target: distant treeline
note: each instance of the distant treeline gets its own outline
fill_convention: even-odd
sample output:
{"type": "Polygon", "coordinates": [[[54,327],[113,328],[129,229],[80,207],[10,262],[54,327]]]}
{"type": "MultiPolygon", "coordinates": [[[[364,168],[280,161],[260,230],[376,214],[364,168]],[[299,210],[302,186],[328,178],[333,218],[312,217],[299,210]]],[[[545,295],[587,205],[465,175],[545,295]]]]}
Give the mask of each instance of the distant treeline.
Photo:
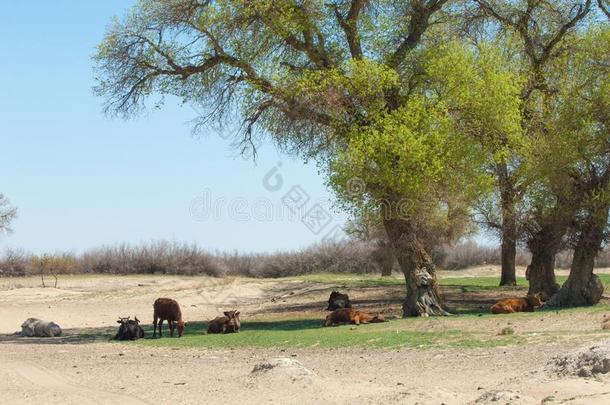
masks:
{"type": "MultiPolygon", "coordinates": [[[[0,276],[16,276],[66,274],[158,274],[269,277],[291,276],[323,272],[352,273],[380,273],[383,265],[378,246],[374,243],[357,241],[314,245],[304,250],[269,253],[209,252],[193,244],[172,243],[160,241],[132,246],[127,244],[97,248],[78,255],[67,253],[35,255],[20,250],[6,249],[0,257],[0,276]]],[[[433,252],[435,264],[442,269],[458,269],[489,264],[500,264],[500,249],[496,247],[482,246],[470,240],[453,246],[445,246],[433,252]]],[[[571,252],[567,251],[557,255],[557,268],[569,268],[571,261],[571,252]]],[[[610,267],[610,251],[601,251],[596,262],[598,267],[610,267]]],[[[519,250],[516,265],[525,266],[529,263],[530,254],[519,250]]],[[[398,271],[398,266],[394,262],[394,271],[398,271]]]]}

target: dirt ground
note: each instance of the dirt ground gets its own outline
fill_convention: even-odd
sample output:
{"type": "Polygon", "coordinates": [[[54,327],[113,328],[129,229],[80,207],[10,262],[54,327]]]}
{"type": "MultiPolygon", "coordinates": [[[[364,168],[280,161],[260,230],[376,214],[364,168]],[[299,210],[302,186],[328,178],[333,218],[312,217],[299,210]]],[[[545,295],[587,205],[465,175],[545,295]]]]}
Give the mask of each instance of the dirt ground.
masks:
{"type": "MultiPolygon", "coordinates": [[[[12,334],[27,317],[53,320],[73,335],[88,328],[115,327],[117,316],[136,315],[144,322],[151,322],[152,302],[159,296],[179,297],[185,320],[205,320],[217,315],[220,311],[240,307],[242,320],[308,314],[323,317],[324,302],[333,286],[293,279],[266,280],[160,276],[75,276],[61,278],[58,288],[40,288],[38,279],[0,279],[0,402],[4,404],[39,403],[86,404],[143,403],[275,403],[279,404],[348,403],[463,404],[467,403],[554,404],[610,404],[610,373],[597,378],[559,377],[544,373],[544,365],[555,356],[610,337],[599,329],[599,318],[582,311],[544,323],[544,316],[509,322],[509,318],[471,317],[468,324],[473,328],[499,328],[508,323],[520,333],[542,330],[563,337],[548,340],[533,338],[529,344],[501,347],[462,349],[372,349],[360,347],[336,349],[309,348],[237,349],[207,349],[165,348],[113,343],[92,338],[49,340],[19,338],[12,334]]],[[[358,306],[398,315],[403,291],[400,286],[346,288],[358,306]]],[[[469,295],[468,304],[483,308],[497,298],[498,293],[477,292],[469,295]]],[[[463,318],[439,318],[418,327],[427,329],[452,329],[463,318]]],[[[440,277],[459,277],[491,275],[489,267],[444,274],[440,277]]],[[[463,306],[463,292],[446,290],[450,305],[463,306]]],[[[501,294],[509,296],[519,292],[507,290],[501,294]]]]}

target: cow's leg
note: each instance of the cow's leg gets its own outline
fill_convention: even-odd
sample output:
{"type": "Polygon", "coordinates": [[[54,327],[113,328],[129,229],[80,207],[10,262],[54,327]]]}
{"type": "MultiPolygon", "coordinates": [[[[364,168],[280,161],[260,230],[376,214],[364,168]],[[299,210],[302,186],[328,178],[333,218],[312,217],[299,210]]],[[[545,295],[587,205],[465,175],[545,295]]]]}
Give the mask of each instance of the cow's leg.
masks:
{"type": "Polygon", "coordinates": [[[353,320],[353,323],[357,325],[361,324],[360,323],[360,319],[358,315],[356,315],[353,320]]]}
{"type": "Polygon", "coordinates": [[[170,331],[170,337],[173,337],[174,333],[175,326],[173,321],[168,320],[168,323],[170,331]]]}
{"type": "Polygon", "coordinates": [[[159,336],[162,337],[162,328],[164,321],[163,317],[162,319],[161,317],[159,320],[159,336]]]}
{"type": "Polygon", "coordinates": [[[157,328],[158,319],[155,315],[154,317],[153,326],[154,330],[153,328],[153,338],[156,338],[156,334],[157,328]]]}

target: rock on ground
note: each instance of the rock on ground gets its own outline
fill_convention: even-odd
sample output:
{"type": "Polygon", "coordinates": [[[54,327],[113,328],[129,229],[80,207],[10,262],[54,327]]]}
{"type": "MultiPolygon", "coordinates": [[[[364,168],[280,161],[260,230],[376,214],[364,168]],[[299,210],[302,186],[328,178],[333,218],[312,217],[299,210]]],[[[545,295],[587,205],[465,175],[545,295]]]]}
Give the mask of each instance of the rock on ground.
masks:
{"type": "Polygon", "coordinates": [[[600,374],[605,374],[610,372],[610,339],[596,345],[580,349],[572,353],[558,355],[552,358],[547,364],[545,369],[549,374],[561,376],[568,376],[591,377],[600,374]]]}
{"type": "Polygon", "coordinates": [[[471,403],[472,405],[489,404],[502,404],[500,405],[508,404],[512,405],[517,404],[529,404],[537,402],[531,397],[525,396],[519,392],[504,390],[495,390],[486,392],[479,397],[471,403]]]}

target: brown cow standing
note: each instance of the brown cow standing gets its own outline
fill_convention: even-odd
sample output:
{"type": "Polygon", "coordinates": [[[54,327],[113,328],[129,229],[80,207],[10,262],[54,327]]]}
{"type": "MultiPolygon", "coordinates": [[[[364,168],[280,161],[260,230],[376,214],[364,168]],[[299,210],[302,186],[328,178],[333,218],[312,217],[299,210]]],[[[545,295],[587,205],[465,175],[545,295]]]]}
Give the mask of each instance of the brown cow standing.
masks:
{"type": "Polygon", "coordinates": [[[228,311],[224,312],[224,316],[217,317],[210,321],[208,326],[207,333],[213,334],[214,333],[236,333],[240,331],[240,326],[241,326],[239,317],[240,311],[236,310],[232,311],[228,311]]]}
{"type": "Polygon", "coordinates": [[[542,306],[542,303],[538,294],[534,295],[529,295],[523,298],[512,299],[508,299],[499,301],[491,307],[491,312],[495,314],[502,314],[520,312],[533,312],[536,307],[542,306]]]}
{"type": "Polygon", "coordinates": [[[324,326],[334,326],[343,323],[352,323],[358,325],[361,323],[371,323],[386,322],[383,316],[378,314],[376,315],[366,312],[362,311],[358,311],[350,308],[341,308],[337,309],[327,316],[325,321],[324,326]]]}
{"type": "Polygon", "coordinates": [[[159,328],[159,336],[162,337],[162,326],[164,321],[167,320],[170,328],[170,336],[173,336],[174,330],[177,329],[178,333],[178,337],[181,337],[184,329],[187,323],[183,321],[180,307],[176,300],[168,298],[158,298],[154,303],[154,318],[153,325],[154,327],[153,338],[156,337],[157,323],[159,328]]]}

